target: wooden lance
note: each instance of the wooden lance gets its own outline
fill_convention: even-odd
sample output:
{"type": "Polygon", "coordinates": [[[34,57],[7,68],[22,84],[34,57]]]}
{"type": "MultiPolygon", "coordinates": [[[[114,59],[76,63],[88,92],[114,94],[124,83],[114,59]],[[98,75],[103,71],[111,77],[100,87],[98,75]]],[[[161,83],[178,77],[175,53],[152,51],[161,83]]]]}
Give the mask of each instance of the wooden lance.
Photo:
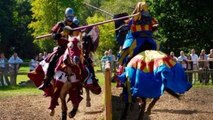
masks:
{"type": "MultiPolygon", "coordinates": [[[[135,16],[140,14],[141,13],[137,13],[135,14],[134,14],[122,17],[108,20],[105,21],[92,24],[79,27],[71,29],[73,31],[80,30],[91,27],[104,24],[116,21],[128,18],[135,16]]],[[[52,34],[47,34],[45,35],[44,35],[36,37],[36,39],[46,38],[51,37],[52,34]]]]}

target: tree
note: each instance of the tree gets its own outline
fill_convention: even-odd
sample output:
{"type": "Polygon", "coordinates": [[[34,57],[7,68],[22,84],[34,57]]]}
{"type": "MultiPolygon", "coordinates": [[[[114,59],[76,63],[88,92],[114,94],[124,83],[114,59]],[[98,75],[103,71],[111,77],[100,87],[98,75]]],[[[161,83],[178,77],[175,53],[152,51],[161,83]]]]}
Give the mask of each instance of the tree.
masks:
{"type": "MultiPolygon", "coordinates": [[[[107,23],[109,24],[105,24],[98,26],[98,27],[100,31],[100,39],[99,46],[97,50],[97,54],[99,57],[103,55],[104,51],[105,51],[111,48],[112,49],[116,47],[116,43],[114,33],[114,24],[112,23],[107,23]]],[[[89,24],[101,22],[105,20],[104,17],[100,16],[99,17],[96,13],[93,17],[89,17],[88,16],[87,21],[89,24]]]]}
{"type": "Polygon", "coordinates": [[[32,43],[32,41],[31,30],[27,28],[28,25],[31,20],[31,14],[30,10],[31,6],[28,0],[15,0],[17,1],[12,0],[4,0],[0,1],[0,17],[1,15],[0,24],[0,51],[5,53],[8,58],[14,51],[18,53],[19,53],[20,56],[25,58],[28,57],[33,57],[31,56],[34,51],[34,46],[32,43]]]}
{"type": "MultiPolygon", "coordinates": [[[[67,7],[72,7],[74,10],[76,15],[81,8],[82,2],[82,0],[33,0],[31,4],[32,5],[32,9],[31,9],[33,13],[32,18],[33,16],[33,21],[29,24],[29,28],[33,29],[34,30],[33,35],[34,37],[45,34],[48,34],[55,23],[56,24],[59,20],[63,20],[64,16],[64,12],[67,7]]],[[[49,39],[45,39],[47,40],[41,40],[33,42],[35,43],[42,49],[40,50],[48,51],[52,51],[53,46],[55,46],[55,42],[49,39]]]]}
{"type": "Polygon", "coordinates": [[[12,52],[14,51],[19,53],[20,56],[26,58],[30,58],[34,56],[32,55],[35,55],[36,48],[32,42],[33,41],[33,37],[31,36],[32,32],[32,30],[30,29],[28,29],[28,24],[31,22],[32,18],[31,19],[32,12],[30,11],[31,7],[30,2],[26,0],[17,0],[15,5],[13,8],[13,19],[12,24],[13,22],[12,36],[10,36],[10,46],[13,47],[13,51],[10,52],[12,52]]]}
{"type": "Polygon", "coordinates": [[[208,0],[202,1],[204,0],[181,0],[183,1],[173,0],[168,1],[166,0],[157,0],[153,2],[152,3],[153,9],[153,13],[157,16],[160,24],[159,31],[160,36],[159,40],[161,41],[162,50],[168,52],[173,50],[174,51],[186,50],[193,48],[198,49],[198,50],[203,48],[208,49],[212,48],[213,40],[213,23],[211,22],[213,19],[212,15],[213,13],[213,9],[212,7],[213,1],[208,0]]]}
{"type": "Polygon", "coordinates": [[[12,26],[13,14],[13,7],[15,4],[16,3],[12,0],[1,0],[0,3],[0,17],[1,15],[0,22],[0,29],[1,27],[0,32],[0,51],[3,52],[7,53],[8,48],[10,48],[10,45],[9,36],[13,35],[12,34],[12,28],[13,24],[12,26]]]}

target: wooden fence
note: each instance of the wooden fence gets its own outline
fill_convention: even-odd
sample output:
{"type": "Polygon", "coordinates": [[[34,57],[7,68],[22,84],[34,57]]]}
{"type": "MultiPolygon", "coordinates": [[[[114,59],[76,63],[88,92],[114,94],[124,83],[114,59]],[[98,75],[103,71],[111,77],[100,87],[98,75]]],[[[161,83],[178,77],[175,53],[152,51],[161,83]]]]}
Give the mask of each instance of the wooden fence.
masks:
{"type": "Polygon", "coordinates": [[[29,65],[29,62],[26,62],[22,63],[18,63],[8,64],[10,63],[5,64],[5,68],[3,69],[4,68],[0,67],[0,81],[2,86],[4,83],[4,79],[5,81],[8,80],[4,77],[8,77],[6,78],[10,77],[10,85],[15,85],[17,84],[16,80],[17,82],[17,75],[27,75],[27,73],[19,72],[19,67],[20,69],[21,65],[29,65]]]}
{"type": "MultiPolygon", "coordinates": [[[[189,78],[192,73],[195,74],[193,73],[199,74],[203,74],[208,81],[209,81],[210,77],[210,75],[213,75],[213,69],[207,69],[203,70],[186,70],[186,71],[188,78],[189,78]]],[[[15,86],[16,82],[17,75],[27,75],[27,73],[24,73],[19,71],[15,71],[16,68],[14,66],[14,68],[13,72],[9,71],[11,72],[7,72],[7,76],[11,77],[12,79],[11,81],[13,86],[14,84],[15,86]]],[[[116,72],[117,63],[115,62],[112,64],[110,64],[110,68],[111,72],[114,72],[112,73],[116,72]]],[[[101,69],[103,69],[101,62],[97,62],[99,63],[95,64],[99,66],[100,64],[100,69],[96,71],[99,71],[97,72],[101,71],[105,71],[101,69]]],[[[23,62],[25,63],[21,63],[21,66],[25,65],[25,66],[30,64],[28,63],[30,62],[23,62]]],[[[211,76],[212,84],[213,82],[213,78],[212,78],[213,76],[211,76]]],[[[0,70],[0,76],[3,74],[0,70]]],[[[209,62],[207,61],[202,61],[205,62],[209,62]]],[[[16,64],[14,64],[15,65],[16,67],[16,64]]]]}

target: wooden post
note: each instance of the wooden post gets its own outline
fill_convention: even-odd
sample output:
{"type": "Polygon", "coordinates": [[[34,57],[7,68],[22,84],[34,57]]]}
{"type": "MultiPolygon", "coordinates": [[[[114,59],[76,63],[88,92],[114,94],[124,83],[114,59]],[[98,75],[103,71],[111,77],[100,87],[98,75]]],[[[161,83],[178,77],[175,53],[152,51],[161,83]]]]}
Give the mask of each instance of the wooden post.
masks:
{"type": "Polygon", "coordinates": [[[105,67],[105,120],[112,120],[112,107],[111,98],[112,100],[111,95],[111,72],[110,63],[111,62],[107,61],[105,67]]]}

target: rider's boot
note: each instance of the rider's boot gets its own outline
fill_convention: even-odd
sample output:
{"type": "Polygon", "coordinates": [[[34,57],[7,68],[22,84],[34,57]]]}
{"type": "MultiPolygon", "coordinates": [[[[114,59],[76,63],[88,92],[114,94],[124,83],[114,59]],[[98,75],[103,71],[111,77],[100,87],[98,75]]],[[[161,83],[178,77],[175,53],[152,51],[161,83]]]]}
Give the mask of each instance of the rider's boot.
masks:
{"type": "Polygon", "coordinates": [[[52,79],[51,77],[46,76],[44,79],[44,80],[43,84],[38,87],[40,90],[43,90],[49,86],[52,79]]]}

